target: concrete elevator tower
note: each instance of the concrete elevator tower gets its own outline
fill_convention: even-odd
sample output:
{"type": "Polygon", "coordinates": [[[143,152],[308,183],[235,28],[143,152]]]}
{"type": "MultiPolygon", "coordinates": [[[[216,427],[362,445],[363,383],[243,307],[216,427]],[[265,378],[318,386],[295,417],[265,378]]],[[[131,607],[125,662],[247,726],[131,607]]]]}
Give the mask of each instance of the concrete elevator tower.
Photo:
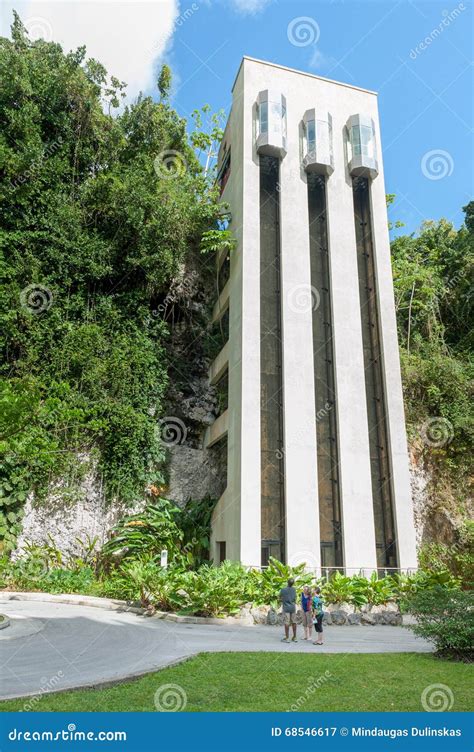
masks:
{"type": "Polygon", "coordinates": [[[225,333],[226,343],[210,368],[211,384],[226,384],[227,406],[206,433],[205,446],[220,444],[227,456],[227,487],[214,512],[212,526],[212,553],[215,563],[229,558],[255,567],[267,564],[270,555],[294,565],[304,561],[311,568],[345,568],[349,573],[389,568],[406,569],[417,567],[414,524],[410,487],[376,94],[369,91],[245,57],[241,63],[233,89],[233,103],[219,155],[219,177],[223,201],[228,202],[237,249],[217,259],[218,298],[214,308],[214,321],[225,333]]]}

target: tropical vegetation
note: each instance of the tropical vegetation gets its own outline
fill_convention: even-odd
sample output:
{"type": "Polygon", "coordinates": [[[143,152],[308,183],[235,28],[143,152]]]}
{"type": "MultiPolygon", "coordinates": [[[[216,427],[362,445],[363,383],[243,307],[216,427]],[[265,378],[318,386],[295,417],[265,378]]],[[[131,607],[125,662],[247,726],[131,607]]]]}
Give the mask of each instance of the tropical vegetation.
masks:
{"type": "Polygon", "coordinates": [[[160,100],[139,96],[135,103],[123,106],[124,84],[108,74],[100,63],[86,57],[85,47],[65,54],[58,43],[31,40],[16,14],[11,39],[0,38],[0,276],[0,327],[3,331],[0,378],[0,551],[11,552],[21,527],[25,501],[32,494],[37,504],[49,493],[59,494],[65,504],[74,500],[83,477],[92,468],[110,502],[122,501],[131,505],[143,500],[148,489],[161,486],[166,472],[162,426],[172,363],[177,363],[170,353],[171,321],[182,320],[205,335],[209,303],[203,292],[212,265],[207,250],[229,242],[228,231],[219,234],[216,222],[222,210],[212,173],[213,145],[220,134],[220,116],[210,114],[208,106],[196,113],[194,130],[189,137],[186,123],[168,103],[169,71],[162,70],[159,79],[160,100]],[[189,265],[195,269],[192,288],[200,305],[189,306],[189,265]],[[207,173],[198,157],[206,155],[207,173]]]}

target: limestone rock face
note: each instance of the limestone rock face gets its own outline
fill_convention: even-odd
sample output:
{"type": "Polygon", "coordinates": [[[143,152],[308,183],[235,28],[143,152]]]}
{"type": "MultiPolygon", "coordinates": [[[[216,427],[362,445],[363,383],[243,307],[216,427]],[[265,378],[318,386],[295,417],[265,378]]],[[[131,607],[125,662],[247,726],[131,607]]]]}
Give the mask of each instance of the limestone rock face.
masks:
{"type": "Polygon", "coordinates": [[[466,488],[462,492],[463,503],[459,503],[459,489],[453,489],[447,480],[434,476],[429,466],[424,462],[423,457],[417,449],[412,445],[410,455],[410,475],[416,533],[418,546],[433,542],[451,545],[457,541],[459,530],[463,524],[474,516],[474,501],[466,488]]]}
{"type": "Polygon", "coordinates": [[[200,499],[209,496],[218,499],[225,488],[226,481],[225,468],[220,462],[220,458],[213,449],[207,450],[184,445],[178,445],[170,448],[169,453],[169,487],[167,493],[168,498],[180,505],[184,504],[188,499],[200,499]]]}
{"type": "Polygon", "coordinates": [[[31,495],[26,502],[22,531],[18,538],[17,546],[12,558],[18,558],[23,552],[28,541],[41,545],[48,541],[49,535],[56,546],[65,557],[81,556],[82,548],[80,541],[88,542],[96,539],[96,548],[100,547],[108,537],[108,532],[119,520],[123,515],[138,511],[145,503],[137,505],[133,508],[119,504],[114,500],[106,500],[97,470],[93,463],[83,456],[82,460],[88,467],[74,495],[68,494],[61,483],[57,484],[48,497],[40,503],[35,503],[31,495]]]}

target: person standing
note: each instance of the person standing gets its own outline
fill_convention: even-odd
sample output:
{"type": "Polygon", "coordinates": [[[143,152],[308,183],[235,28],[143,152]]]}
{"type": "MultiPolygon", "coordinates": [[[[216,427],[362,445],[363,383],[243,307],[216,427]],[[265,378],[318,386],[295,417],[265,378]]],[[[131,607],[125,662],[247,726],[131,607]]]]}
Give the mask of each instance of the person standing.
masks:
{"type": "Polygon", "coordinates": [[[312,602],[312,596],[311,592],[310,587],[306,585],[303,589],[301,596],[301,606],[303,613],[304,640],[310,640],[313,623],[312,602]]]}
{"type": "Polygon", "coordinates": [[[314,591],[312,602],[314,624],[317,637],[313,644],[316,645],[323,645],[323,628],[322,624],[324,612],[323,609],[323,601],[321,597],[321,589],[317,586],[314,591]]]}
{"type": "Polygon", "coordinates": [[[281,589],[280,594],[280,600],[282,604],[282,608],[283,614],[285,635],[282,639],[283,642],[290,642],[289,635],[289,629],[291,624],[293,633],[292,642],[297,642],[296,633],[296,591],[294,587],[294,579],[290,578],[287,583],[287,587],[281,589]]]}

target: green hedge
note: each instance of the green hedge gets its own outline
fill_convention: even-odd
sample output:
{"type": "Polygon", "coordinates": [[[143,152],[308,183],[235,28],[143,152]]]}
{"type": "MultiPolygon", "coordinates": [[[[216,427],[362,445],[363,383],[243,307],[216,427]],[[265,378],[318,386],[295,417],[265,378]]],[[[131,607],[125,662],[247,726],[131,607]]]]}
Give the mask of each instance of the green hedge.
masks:
{"type": "Polygon", "coordinates": [[[159,609],[206,616],[224,616],[234,614],[245,604],[278,606],[280,590],[291,575],[299,592],[305,584],[321,586],[325,604],[379,605],[394,601],[404,605],[417,594],[438,585],[443,591],[454,591],[459,583],[446,572],[389,576],[378,579],[375,574],[369,579],[359,576],[348,577],[336,572],[328,581],[316,580],[312,574],[304,571],[304,565],[290,567],[272,558],[266,570],[247,569],[237,563],[225,562],[217,568],[206,563],[194,570],[184,568],[182,558],[180,565],[163,570],[155,558],[144,556],[140,558],[125,558],[117,564],[106,569],[95,560],[82,561],[79,557],[65,563],[55,555],[52,548],[31,547],[29,554],[15,562],[4,560],[0,568],[0,586],[15,590],[37,590],[55,593],[72,592],[140,601],[143,606],[153,606],[159,609]]]}

